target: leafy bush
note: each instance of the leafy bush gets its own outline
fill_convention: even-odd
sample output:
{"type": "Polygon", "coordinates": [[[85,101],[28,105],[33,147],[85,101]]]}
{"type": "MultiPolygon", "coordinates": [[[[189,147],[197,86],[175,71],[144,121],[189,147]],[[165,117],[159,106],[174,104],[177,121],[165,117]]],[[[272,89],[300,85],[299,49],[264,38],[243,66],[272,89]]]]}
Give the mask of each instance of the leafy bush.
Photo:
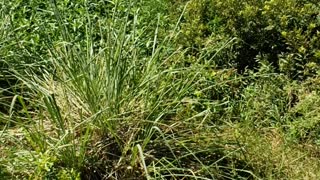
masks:
{"type": "Polygon", "coordinates": [[[266,60],[274,66],[278,71],[286,74],[293,78],[300,78],[309,75],[315,74],[319,67],[320,53],[320,46],[318,42],[320,35],[320,5],[316,1],[310,0],[301,1],[289,0],[265,0],[259,1],[251,0],[247,1],[229,0],[224,1],[218,0],[193,0],[188,4],[186,13],[184,16],[184,21],[181,26],[181,42],[191,47],[197,51],[204,47],[210,47],[214,43],[225,42],[230,37],[236,37],[238,41],[229,50],[233,55],[226,53],[224,65],[230,63],[229,58],[241,72],[246,68],[254,68],[258,65],[257,60],[266,60]],[[213,43],[207,42],[213,41],[213,43]]]}

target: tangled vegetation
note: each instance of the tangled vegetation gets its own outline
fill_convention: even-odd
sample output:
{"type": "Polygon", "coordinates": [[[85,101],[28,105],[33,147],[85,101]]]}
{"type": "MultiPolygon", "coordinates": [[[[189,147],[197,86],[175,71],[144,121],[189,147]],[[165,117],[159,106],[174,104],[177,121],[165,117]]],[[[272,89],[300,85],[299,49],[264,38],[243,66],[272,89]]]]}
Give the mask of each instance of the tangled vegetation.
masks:
{"type": "Polygon", "coordinates": [[[0,179],[148,179],[320,179],[320,173],[320,23],[320,5],[317,0],[166,0],[86,0],[42,1],[0,0],[0,179]]]}

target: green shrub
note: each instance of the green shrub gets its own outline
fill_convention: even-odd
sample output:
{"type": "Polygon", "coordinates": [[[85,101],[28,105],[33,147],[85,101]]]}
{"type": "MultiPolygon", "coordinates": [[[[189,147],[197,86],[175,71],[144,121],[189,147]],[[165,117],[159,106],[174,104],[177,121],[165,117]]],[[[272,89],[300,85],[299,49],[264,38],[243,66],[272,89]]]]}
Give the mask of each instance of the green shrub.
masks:
{"type": "MultiPolygon", "coordinates": [[[[229,37],[236,37],[238,41],[231,47],[226,49],[231,53],[224,53],[224,64],[234,63],[241,72],[247,67],[252,69],[258,66],[257,60],[266,60],[271,63],[278,71],[286,74],[293,78],[299,78],[308,76],[316,73],[319,67],[320,53],[320,46],[317,40],[320,36],[320,16],[319,12],[320,8],[319,4],[311,0],[300,1],[290,0],[264,0],[260,1],[252,0],[228,0],[224,1],[218,0],[193,0],[188,4],[181,28],[181,42],[195,51],[200,51],[201,48],[208,48],[216,43],[226,42],[229,37]]],[[[217,61],[222,57],[217,56],[217,61]]]]}

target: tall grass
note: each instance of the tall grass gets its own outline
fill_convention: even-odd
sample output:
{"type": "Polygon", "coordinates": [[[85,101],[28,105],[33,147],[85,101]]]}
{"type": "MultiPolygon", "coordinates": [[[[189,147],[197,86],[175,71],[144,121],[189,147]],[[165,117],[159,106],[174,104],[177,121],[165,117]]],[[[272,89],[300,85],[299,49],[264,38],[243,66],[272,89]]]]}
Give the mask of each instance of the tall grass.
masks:
{"type": "MultiPolygon", "coordinates": [[[[158,41],[158,28],[154,29],[151,54],[146,56],[142,52],[140,39],[144,34],[137,28],[138,10],[131,14],[131,2],[127,7],[125,16],[118,9],[121,2],[115,3],[111,15],[105,18],[100,18],[94,22],[87,9],[85,20],[85,39],[78,42],[73,41],[74,35],[68,31],[68,27],[64,23],[64,16],[60,11],[57,3],[53,1],[53,8],[61,36],[61,41],[55,42],[48,38],[47,44],[54,70],[50,69],[44,70],[41,76],[31,70],[22,74],[18,71],[14,71],[17,78],[32,90],[38,108],[33,110],[36,116],[30,115],[23,98],[20,99],[26,117],[31,124],[18,124],[24,128],[30,155],[43,161],[44,165],[34,164],[37,168],[32,177],[48,176],[49,172],[59,164],[69,170],[66,172],[77,178],[81,172],[81,176],[94,176],[94,172],[86,173],[106,166],[116,166],[110,169],[102,170],[111,172],[100,172],[97,176],[101,176],[105,173],[105,178],[116,177],[119,171],[125,175],[123,168],[128,165],[138,170],[141,165],[147,173],[147,168],[143,158],[145,149],[154,134],[154,127],[158,125],[163,115],[172,107],[179,103],[179,99],[192,84],[193,79],[188,79],[183,82],[164,82],[162,77],[178,73],[182,70],[166,70],[161,66],[171,57],[165,46],[173,37],[168,37],[161,42],[158,41]],[[98,34],[101,38],[98,42],[93,40],[93,36],[98,34]],[[171,93],[174,87],[181,87],[177,92],[171,93]],[[111,162],[103,162],[103,159],[115,159],[111,162]],[[93,163],[95,156],[102,159],[93,163]],[[104,151],[109,151],[106,155],[104,151]],[[89,168],[98,168],[93,170],[89,168]]],[[[57,170],[58,175],[63,171],[57,170]]]]}

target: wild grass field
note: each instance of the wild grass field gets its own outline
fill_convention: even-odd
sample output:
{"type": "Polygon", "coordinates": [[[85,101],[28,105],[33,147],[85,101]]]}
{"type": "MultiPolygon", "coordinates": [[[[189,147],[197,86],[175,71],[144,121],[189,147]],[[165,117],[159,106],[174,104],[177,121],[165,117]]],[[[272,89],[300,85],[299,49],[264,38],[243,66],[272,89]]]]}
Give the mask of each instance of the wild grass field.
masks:
{"type": "Polygon", "coordinates": [[[33,179],[89,180],[112,179],[116,180],[143,179],[196,179],[201,180],[224,179],[320,179],[320,5],[317,0],[113,0],[52,0],[48,1],[34,0],[0,0],[0,179],[33,179]]]}

